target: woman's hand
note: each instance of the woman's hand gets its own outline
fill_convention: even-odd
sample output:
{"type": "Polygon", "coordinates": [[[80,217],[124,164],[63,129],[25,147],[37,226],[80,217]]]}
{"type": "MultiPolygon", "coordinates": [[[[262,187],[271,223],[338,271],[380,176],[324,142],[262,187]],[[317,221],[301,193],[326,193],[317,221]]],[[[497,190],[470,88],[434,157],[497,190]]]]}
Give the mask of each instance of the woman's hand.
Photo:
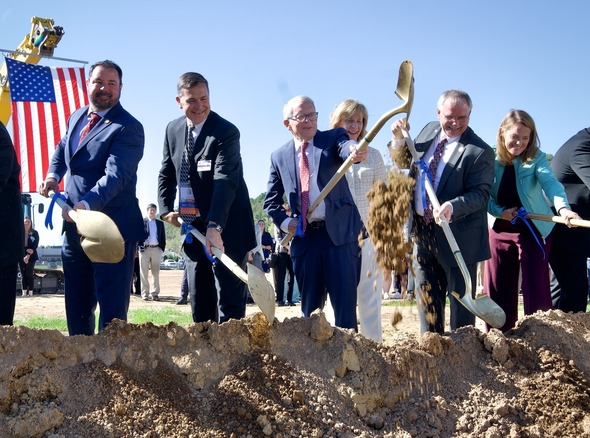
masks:
{"type": "Polygon", "coordinates": [[[506,209],[502,211],[501,218],[506,220],[510,221],[516,216],[518,209],[517,207],[513,207],[513,208],[506,209]]]}
{"type": "Polygon", "coordinates": [[[581,219],[581,217],[575,212],[569,209],[565,208],[561,208],[559,211],[559,215],[564,219],[565,219],[566,225],[570,228],[575,227],[575,225],[572,225],[571,222],[572,219],[581,219]]]}

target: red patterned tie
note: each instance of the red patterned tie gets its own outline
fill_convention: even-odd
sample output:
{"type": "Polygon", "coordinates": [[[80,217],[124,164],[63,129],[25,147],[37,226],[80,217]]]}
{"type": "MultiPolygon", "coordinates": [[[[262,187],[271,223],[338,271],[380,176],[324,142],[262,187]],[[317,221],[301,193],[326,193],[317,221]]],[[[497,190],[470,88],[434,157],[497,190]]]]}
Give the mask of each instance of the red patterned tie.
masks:
{"type": "Polygon", "coordinates": [[[303,142],[301,150],[301,155],[299,163],[300,172],[301,188],[301,199],[302,225],[302,229],[304,233],[307,225],[307,214],[309,206],[309,181],[310,175],[309,162],[306,154],[306,150],[309,144],[308,142],[303,142]]]}
{"type": "Polygon", "coordinates": [[[85,125],[80,134],[79,140],[79,144],[81,143],[95,125],[100,121],[101,117],[101,116],[93,112],[91,114],[90,112],[88,123],[85,125]]]}
{"type": "MultiPolygon", "coordinates": [[[[435,190],[434,184],[435,184],[437,169],[441,159],[447,139],[443,139],[437,145],[432,158],[429,165],[429,170],[432,177],[432,186],[435,190]]],[[[427,202],[427,206],[424,212],[424,220],[426,223],[430,223],[434,220],[433,213],[433,208],[429,198],[426,193],[427,202]]]]}

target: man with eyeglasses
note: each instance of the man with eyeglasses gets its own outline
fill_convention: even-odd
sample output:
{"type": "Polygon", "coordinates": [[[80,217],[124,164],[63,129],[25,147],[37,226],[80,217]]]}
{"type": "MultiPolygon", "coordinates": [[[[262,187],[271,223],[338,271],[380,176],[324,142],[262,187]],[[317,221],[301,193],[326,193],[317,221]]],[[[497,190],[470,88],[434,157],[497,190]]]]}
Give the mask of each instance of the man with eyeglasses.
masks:
{"type": "MultiPolygon", "coordinates": [[[[449,291],[455,291],[462,296],[465,291],[465,282],[442,228],[437,224],[442,216],[446,218],[457,241],[471,277],[471,290],[475,292],[477,263],[490,258],[488,238],[487,207],[494,176],[494,150],[473,132],[468,123],[473,104],[468,94],[459,90],[449,90],[442,94],[437,103],[438,122],[431,122],[425,126],[415,140],[415,147],[421,158],[420,163],[413,163],[410,174],[416,178],[414,193],[412,234],[415,238],[413,265],[421,333],[428,331],[443,333],[445,324],[445,306],[447,295],[450,300],[450,330],[475,323],[475,318],[449,291]],[[423,181],[424,177],[429,177],[441,205],[439,210],[433,209],[425,194],[423,181]]],[[[393,139],[391,143],[393,147],[401,147],[404,143],[402,132],[405,120],[401,119],[394,122],[392,126],[393,139]]]]}
{"type": "Polygon", "coordinates": [[[340,179],[326,197],[311,214],[307,215],[307,210],[313,203],[344,161],[351,155],[356,163],[366,158],[366,150],[360,153],[356,149],[357,142],[350,141],[345,130],[341,128],[325,131],[317,131],[317,114],[313,100],[305,96],[295,96],[283,108],[284,124],[294,137],[271,155],[271,168],[264,208],[278,228],[294,236],[290,248],[296,280],[301,292],[301,302],[303,317],[309,317],[313,311],[322,307],[327,293],[334,309],[336,326],[356,329],[356,291],[360,273],[360,252],[358,240],[362,227],[362,222],[345,178],[340,179]],[[292,209],[292,217],[285,211],[283,195],[292,209]]]}

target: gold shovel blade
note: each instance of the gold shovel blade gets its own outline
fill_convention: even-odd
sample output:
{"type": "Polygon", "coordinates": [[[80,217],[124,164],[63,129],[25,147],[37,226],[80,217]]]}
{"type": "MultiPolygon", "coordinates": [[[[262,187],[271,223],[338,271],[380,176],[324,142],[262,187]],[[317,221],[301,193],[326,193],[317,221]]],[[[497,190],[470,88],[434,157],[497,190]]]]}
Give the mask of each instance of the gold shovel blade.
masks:
{"type": "Polygon", "coordinates": [[[274,289],[267,279],[264,273],[254,265],[248,263],[248,287],[253,299],[271,324],[274,320],[275,314],[275,294],[274,289]]]}
{"type": "Polygon", "coordinates": [[[81,236],[81,244],[84,251],[91,261],[101,263],[118,263],[124,258],[124,241],[116,225],[111,218],[103,213],[97,211],[81,210],[71,210],[70,215],[76,223],[78,232],[81,236]]]}

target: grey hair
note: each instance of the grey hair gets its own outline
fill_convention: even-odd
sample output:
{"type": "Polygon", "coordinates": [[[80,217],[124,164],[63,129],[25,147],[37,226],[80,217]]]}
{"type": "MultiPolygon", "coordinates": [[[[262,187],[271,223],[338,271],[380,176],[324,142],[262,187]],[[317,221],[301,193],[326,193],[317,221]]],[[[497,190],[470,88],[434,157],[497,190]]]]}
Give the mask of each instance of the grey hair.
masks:
{"type": "Polygon", "coordinates": [[[453,101],[454,103],[459,102],[464,102],[469,108],[471,112],[472,108],[472,101],[469,95],[465,92],[461,90],[456,90],[452,89],[454,90],[449,90],[444,92],[440,97],[437,104],[437,109],[442,109],[442,107],[447,100],[453,101]]]}
{"type": "Polygon", "coordinates": [[[311,104],[315,110],[315,104],[312,99],[308,97],[303,95],[299,95],[292,98],[284,105],[283,110],[283,114],[284,120],[286,120],[293,115],[292,111],[294,106],[300,102],[307,103],[311,104]]]}

